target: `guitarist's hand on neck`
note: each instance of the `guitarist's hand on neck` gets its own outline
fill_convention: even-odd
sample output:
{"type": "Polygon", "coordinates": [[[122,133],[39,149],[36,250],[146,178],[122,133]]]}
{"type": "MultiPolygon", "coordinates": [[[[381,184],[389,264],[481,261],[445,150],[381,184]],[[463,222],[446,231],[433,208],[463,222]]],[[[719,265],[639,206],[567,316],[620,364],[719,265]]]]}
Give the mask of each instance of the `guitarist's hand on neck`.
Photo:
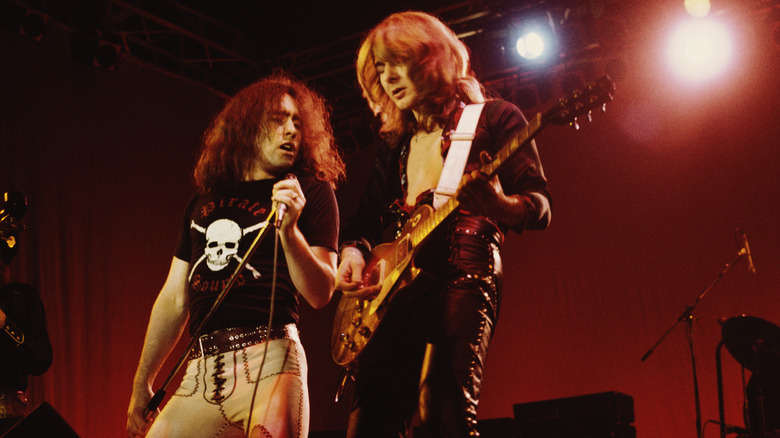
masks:
{"type": "Polygon", "coordinates": [[[357,247],[347,246],[343,248],[341,255],[341,261],[338,268],[335,288],[342,291],[345,296],[352,298],[367,298],[377,294],[382,286],[378,285],[372,285],[365,287],[363,278],[366,262],[361,251],[357,247]]]}

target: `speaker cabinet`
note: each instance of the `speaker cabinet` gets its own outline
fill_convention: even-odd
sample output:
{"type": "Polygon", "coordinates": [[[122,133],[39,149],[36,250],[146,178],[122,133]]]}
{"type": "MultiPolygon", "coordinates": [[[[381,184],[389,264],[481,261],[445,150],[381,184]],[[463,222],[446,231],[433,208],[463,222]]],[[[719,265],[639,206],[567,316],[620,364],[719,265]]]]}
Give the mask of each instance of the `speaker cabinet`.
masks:
{"type": "Polygon", "coordinates": [[[480,438],[516,438],[514,419],[510,417],[510,418],[479,419],[478,421],[477,428],[480,433],[480,438]]]}
{"type": "Polygon", "coordinates": [[[4,434],[0,438],[39,438],[46,437],[69,438],[80,438],[79,436],[50,404],[43,402],[4,434]]]}
{"type": "Polygon", "coordinates": [[[630,396],[617,392],[607,392],[566,398],[547,400],[514,405],[514,416],[519,438],[636,438],[636,432],[633,425],[634,417],[633,400],[630,396]]]}

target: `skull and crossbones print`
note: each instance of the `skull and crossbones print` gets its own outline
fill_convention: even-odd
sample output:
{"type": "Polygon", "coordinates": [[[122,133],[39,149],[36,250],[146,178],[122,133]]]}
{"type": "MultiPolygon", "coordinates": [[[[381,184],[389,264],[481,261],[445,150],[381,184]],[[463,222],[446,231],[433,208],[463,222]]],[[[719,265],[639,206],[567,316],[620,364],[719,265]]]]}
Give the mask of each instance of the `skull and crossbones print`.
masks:
{"type": "MultiPolygon", "coordinates": [[[[205,260],[209,269],[216,272],[221,270],[228,266],[229,262],[234,259],[240,263],[244,260],[237,254],[240,240],[243,236],[266,226],[268,222],[264,221],[250,227],[243,229],[235,222],[229,219],[219,219],[204,228],[191,221],[191,228],[196,230],[204,234],[207,242],[204,253],[192,267],[189,277],[190,282],[197,267],[205,260]]],[[[260,278],[261,274],[247,262],[245,266],[252,274],[255,279],[260,278]]]]}

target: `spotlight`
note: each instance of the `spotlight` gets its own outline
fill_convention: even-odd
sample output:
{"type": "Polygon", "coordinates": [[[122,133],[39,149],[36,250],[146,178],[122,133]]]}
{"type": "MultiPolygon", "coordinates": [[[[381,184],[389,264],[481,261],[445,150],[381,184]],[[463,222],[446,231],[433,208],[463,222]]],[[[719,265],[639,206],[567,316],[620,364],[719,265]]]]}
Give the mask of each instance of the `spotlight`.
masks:
{"type": "Polygon", "coordinates": [[[509,27],[509,36],[511,45],[516,51],[519,56],[518,60],[521,64],[534,65],[539,65],[546,64],[555,59],[558,53],[558,46],[552,19],[549,13],[544,13],[526,17],[519,18],[509,27]]]}
{"type": "Polygon", "coordinates": [[[77,61],[104,70],[113,71],[116,69],[121,50],[121,45],[105,40],[99,35],[91,35],[77,34],[73,36],[71,43],[71,58],[77,61]]]}
{"type": "Polygon", "coordinates": [[[690,19],[679,26],[669,39],[668,54],[672,68],[683,78],[694,81],[706,80],[717,76],[725,70],[731,57],[732,51],[732,42],[728,31],[723,23],[709,19],[690,19]]]}
{"type": "Polygon", "coordinates": [[[49,16],[33,9],[28,9],[20,26],[19,30],[19,34],[26,36],[36,41],[40,41],[45,30],[49,19],[49,16]]]}
{"type": "Polygon", "coordinates": [[[98,43],[92,63],[93,66],[110,71],[114,71],[117,66],[121,50],[121,47],[117,44],[101,40],[98,43]]]}
{"type": "Polygon", "coordinates": [[[534,31],[529,31],[518,39],[516,45],[516,50],[523,58],[531,60],[539,58],[544,52],[545,47],[544,40],[541,35],[534,31]]]}
{"type": "Polygon", "coordinates": [[[685,0],[684,3],[685,10],[693,17],[698,18],[702,18],[708,15],[711,7],[710,0],[685,0]]]}

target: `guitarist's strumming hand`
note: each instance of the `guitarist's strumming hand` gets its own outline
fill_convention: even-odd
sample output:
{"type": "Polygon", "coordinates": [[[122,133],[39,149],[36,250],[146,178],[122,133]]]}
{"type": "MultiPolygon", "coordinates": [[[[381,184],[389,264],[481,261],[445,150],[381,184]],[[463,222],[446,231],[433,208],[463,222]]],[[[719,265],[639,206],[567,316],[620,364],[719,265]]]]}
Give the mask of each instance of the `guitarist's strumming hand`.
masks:
{"type": "Polygon", "coordinates": [[[341,262],[338,268],[335,288],[342,291],[345,296],[351,298],[357,298],[361,299],[370,297],[377,294],[382,286],[378,285],[372,285],[364,288],[363,275],[366,263],[362,253],[358,248],[347,246],[342,250],[341,257],[341,262]]]}

